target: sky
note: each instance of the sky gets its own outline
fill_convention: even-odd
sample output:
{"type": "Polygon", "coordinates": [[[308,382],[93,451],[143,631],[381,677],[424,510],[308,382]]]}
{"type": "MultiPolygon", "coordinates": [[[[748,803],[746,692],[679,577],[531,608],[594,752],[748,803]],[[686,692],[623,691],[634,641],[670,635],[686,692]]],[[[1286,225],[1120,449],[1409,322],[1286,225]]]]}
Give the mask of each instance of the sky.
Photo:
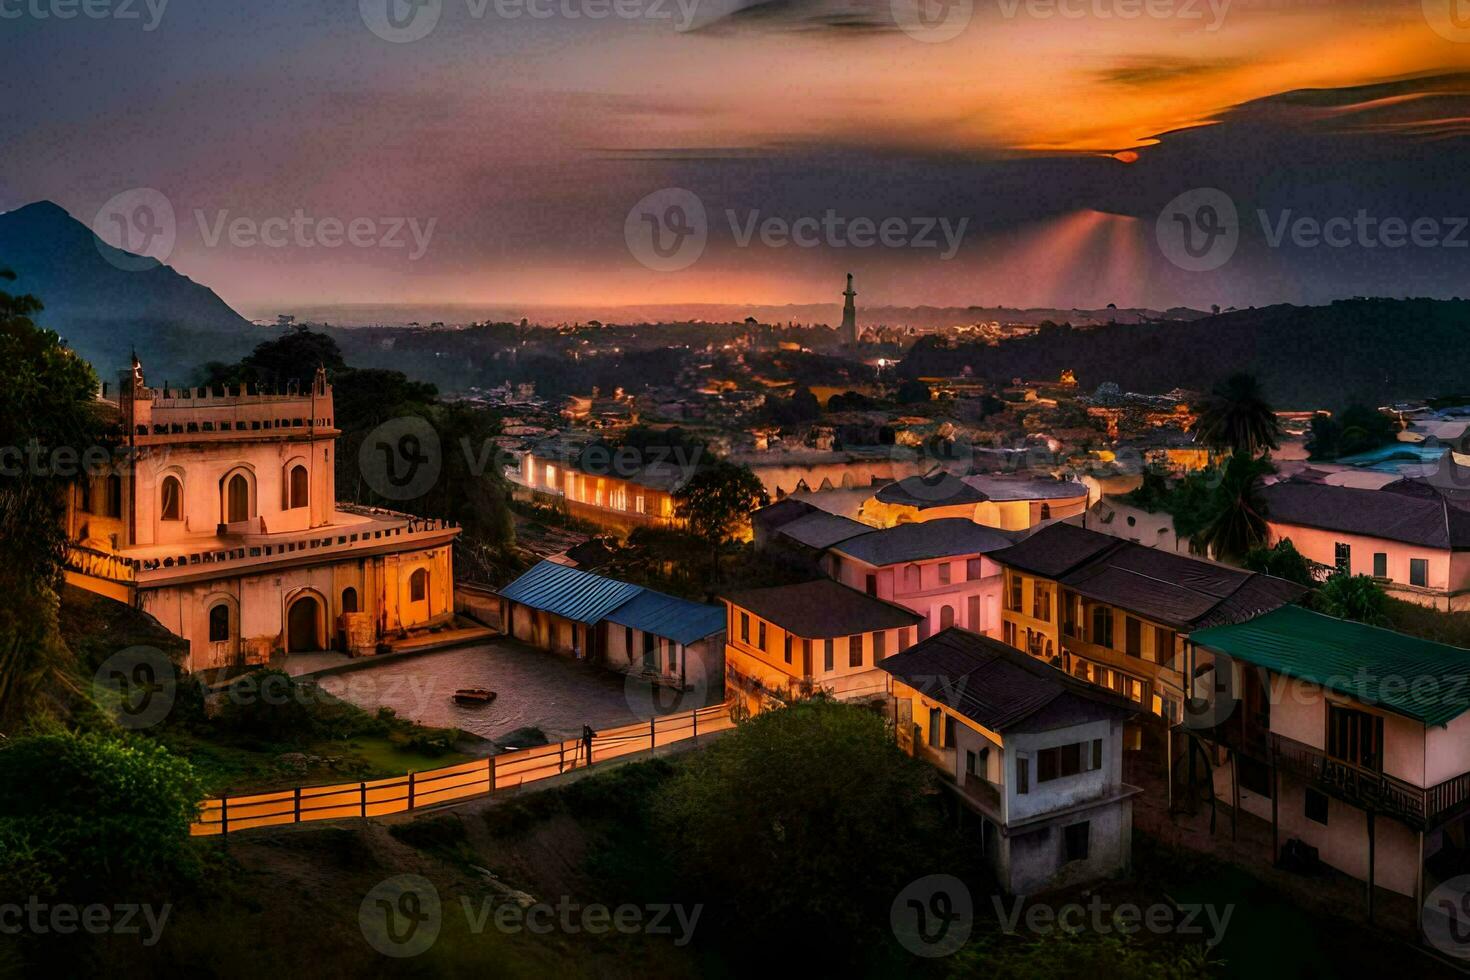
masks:
{"type": "Polygon", "coordinates": [[[865,302],[899,305],[1239,307],[1277,302],[1316,303],[1356,295],[1466,295],[1470,202],[1463,176],[1470,122],[1470,1],[1254,0],[692,0],[256,0],[248,5],[172,0],[0,0],[0,211],[50,198],[114,243],[153,253],[252,317],[319,304],[497,304],[799,303],[834,300],[850,270],[865,302]]]}

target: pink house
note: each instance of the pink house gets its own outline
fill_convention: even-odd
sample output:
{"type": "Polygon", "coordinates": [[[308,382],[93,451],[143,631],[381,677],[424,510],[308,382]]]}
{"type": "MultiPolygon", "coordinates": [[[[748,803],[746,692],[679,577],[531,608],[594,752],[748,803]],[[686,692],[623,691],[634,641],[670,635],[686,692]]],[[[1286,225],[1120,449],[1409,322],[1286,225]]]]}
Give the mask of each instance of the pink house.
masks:
{"type": "Polygon", "coordinates": [[[903,524],[850,537],[829,547],[823,561],[827,573],[838,582],[882,600],[898,604],[924,617],[920,625],[920,639],[955,625],[998,638],[1001,628],[1000,604],[1002,568],[987,556],[1014,543],[1012,535],[962,518],[943,518],[919,523],[903,524]]]}

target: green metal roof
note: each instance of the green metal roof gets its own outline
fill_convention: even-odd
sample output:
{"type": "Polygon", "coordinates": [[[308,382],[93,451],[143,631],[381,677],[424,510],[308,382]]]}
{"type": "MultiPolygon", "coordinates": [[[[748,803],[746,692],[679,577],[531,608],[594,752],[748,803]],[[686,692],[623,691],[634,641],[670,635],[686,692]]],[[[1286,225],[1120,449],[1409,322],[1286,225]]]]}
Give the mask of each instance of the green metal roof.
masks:
{"type": "Polygon", "coordinates": [[[1421,639],[1384,629],[1322,615],[1292,604],[1242,623],[1198,629],[1189,635],[1196,644],[1291,677],[1299,678],[1430,725],[1443,725],[1470,709],[1470,650],[1421,639]]]}

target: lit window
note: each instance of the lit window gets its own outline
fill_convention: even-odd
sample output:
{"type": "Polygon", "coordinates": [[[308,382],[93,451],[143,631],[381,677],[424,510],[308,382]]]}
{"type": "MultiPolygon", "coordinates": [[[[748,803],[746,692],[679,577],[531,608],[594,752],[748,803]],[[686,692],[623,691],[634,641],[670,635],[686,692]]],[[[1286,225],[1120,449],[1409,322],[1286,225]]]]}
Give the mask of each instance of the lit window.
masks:
{"type": "Polygon", "coordinates": [[[427,570],[420,568],[413,572],[410,578],[410,601],[422,601],[426,598],[429,578],[427,570]]]}

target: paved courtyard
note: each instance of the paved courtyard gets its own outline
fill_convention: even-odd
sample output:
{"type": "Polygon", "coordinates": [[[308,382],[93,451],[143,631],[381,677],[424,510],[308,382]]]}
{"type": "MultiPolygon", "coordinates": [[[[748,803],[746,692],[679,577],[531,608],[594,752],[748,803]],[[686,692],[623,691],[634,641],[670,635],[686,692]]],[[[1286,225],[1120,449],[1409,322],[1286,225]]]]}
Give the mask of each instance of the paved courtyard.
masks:
{"type": "MultiPolygon", "coordinates": [[[[626,680],[621,674],[532,648],[513,640],[499,638],[491,642],[449,650],[386,659],[381,663],[314,678],[325,691],[371,710],[387,705],[400,715],[425,725],[456,728],[494,740],[525,726],[539,727],[551,741],[580,736],[583,724],[599,729],[647,719],[656,713],[646,683],[626,680]],[[497,699],[487,707],[463,707],[451,699],[457,688],[487,688],[497,692],[497,699]]],[[[717,691],[712,696],[678,706],[683,710],[719,701],[717,691]]]]}

